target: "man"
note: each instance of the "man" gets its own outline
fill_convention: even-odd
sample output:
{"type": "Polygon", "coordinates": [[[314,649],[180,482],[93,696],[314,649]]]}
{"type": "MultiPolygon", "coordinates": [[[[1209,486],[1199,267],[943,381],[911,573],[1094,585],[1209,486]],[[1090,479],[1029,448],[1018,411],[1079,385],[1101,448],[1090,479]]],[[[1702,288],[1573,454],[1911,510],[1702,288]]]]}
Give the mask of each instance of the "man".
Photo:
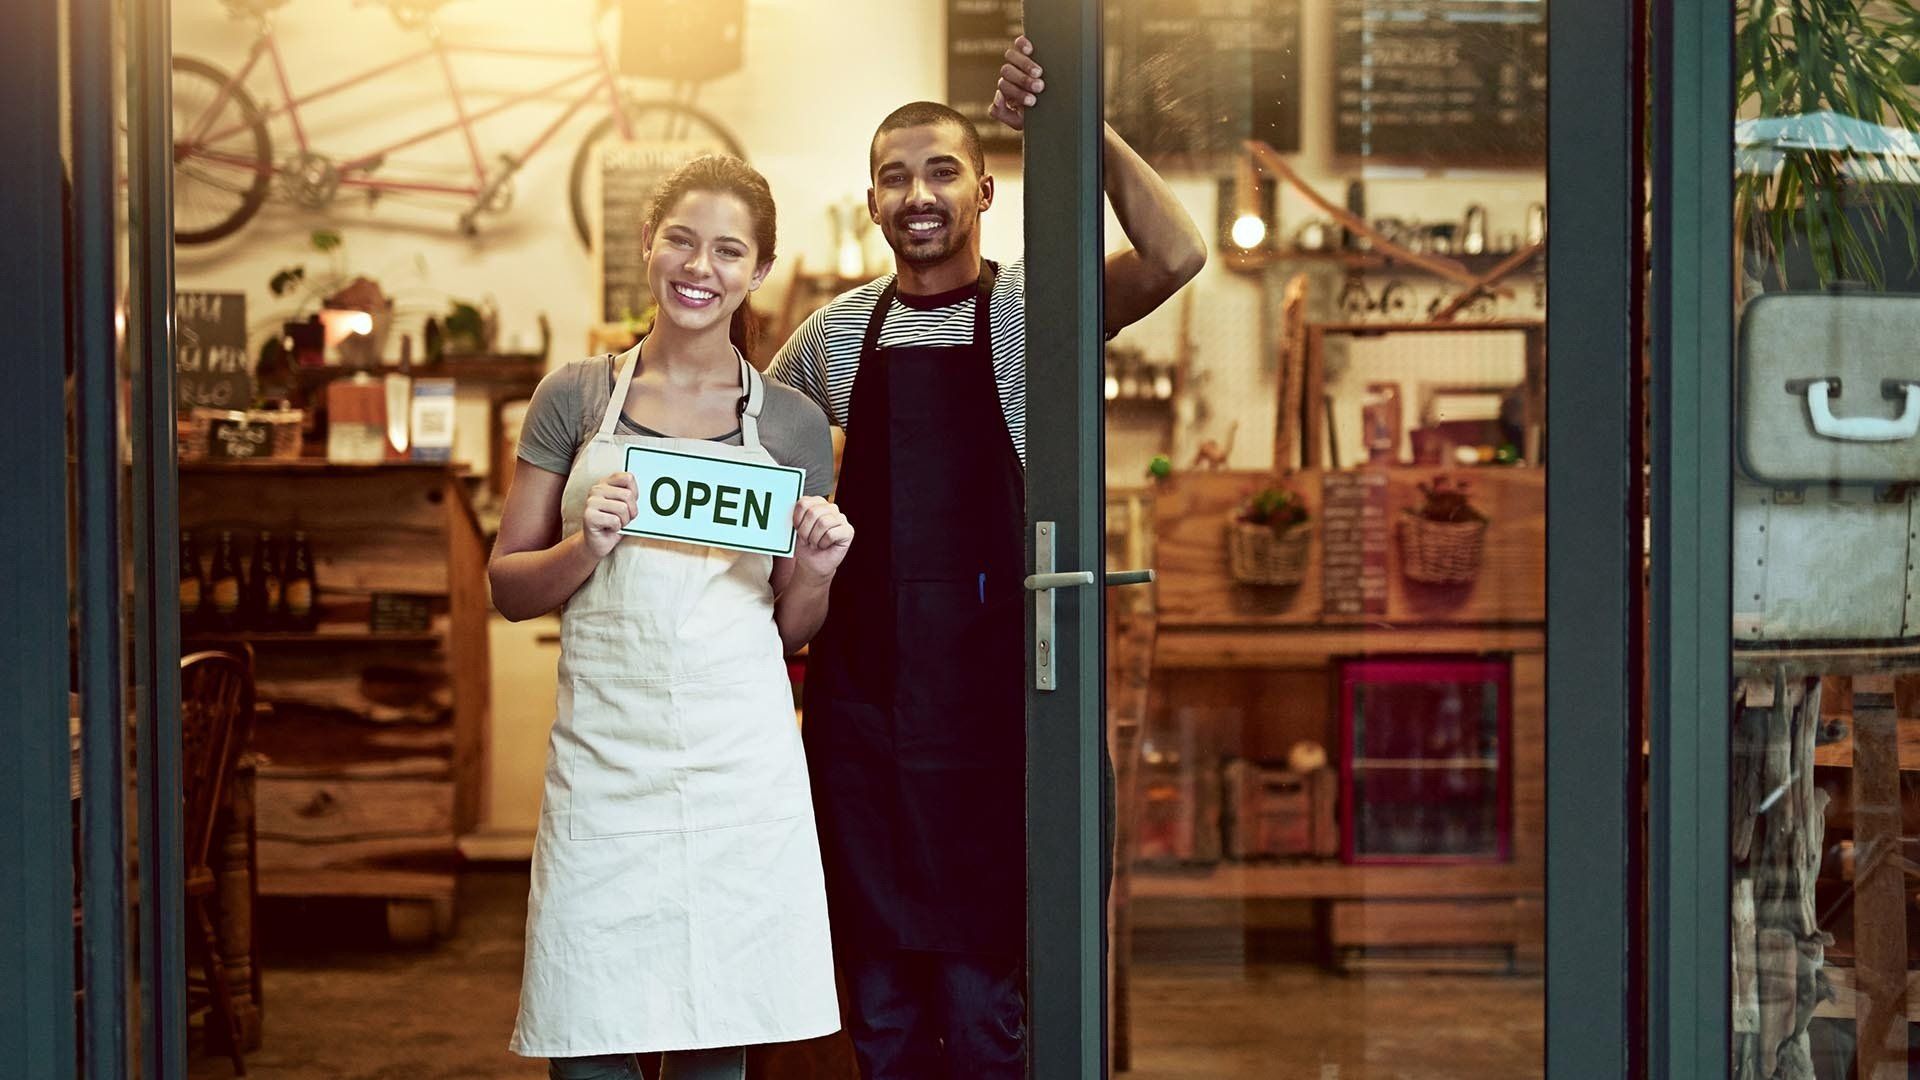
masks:
{"type": "MultiPolygon", "coordinates": [[[[1023,1075],[1025,921],[1024,466],[1026,428],[1024,262],[997,265],[981,259],[978,218],[994,201],[976,130],[960,113],[921,101],[900,108],[883,121],[871,142],[869,209],[895,255],[896,272],[838,297],[804,323],[774,361],[773,374],[811,396],[847,434],[836,499],[862,530],[832,586],[828,620],[811,647],[804,728],[826,869],[836,952],[850,994],[847,1024],[866,1080],[1016,1079],[1023,1075]]],[[[1106,260],[1106,330],[1114,332],[1147,314],[1196,274],[1205,261],[1204,240],[1164,182],[1109,128],[1105,135],[1106,191],[1132,247],[1106,260]]],[[[1045,85],[1024,36],[1007,52],[992,115],[1018,131],[1045,85]]]]}

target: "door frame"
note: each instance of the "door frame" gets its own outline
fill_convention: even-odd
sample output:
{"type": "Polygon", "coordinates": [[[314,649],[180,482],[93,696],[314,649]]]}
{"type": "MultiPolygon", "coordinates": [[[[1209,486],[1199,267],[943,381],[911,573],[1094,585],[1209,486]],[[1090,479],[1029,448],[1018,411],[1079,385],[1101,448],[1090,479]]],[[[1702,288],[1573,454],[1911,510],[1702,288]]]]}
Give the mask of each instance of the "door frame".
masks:
{"type": "Polygon", "coordinates": [[[1649,812],[1650,863],[1648,1012],[1649,1074],[1655,1078],[1724,1075],[1730,1060],[1731,851],[1729,829],[1732,526],[1733,186],[1733,6],[1686,0],[1656,0],[1654,11],[1652,323],[1652,529],[1650,592],[1651,722],[1649,812]]]}
{"type": "Polygon", "coordinates": [[[64,1079],[74,1076],[76,1056],[73,856],[67,725],[69,675],[65,374],[61,358],[69,356],[65,275],[49,270],[67,266],[63,213],[65,177],[61,147],[60,4],[55,0],[15,0],[0,40],[0,134],[13,155],[0,214],[0,326],[11,356],[8,393],[0,395],[0,451],[7,463],[8,512],[0,517],[0,602],[8,613],[8,661],[0,669],[8,752],[0,755],[0,836],[7,837],[0,861],[0,926],[7,927],[0,949],[0,1074],[64,1079]]]}
{"type": "MultiPolygon", "coordinates": [[[[1052,523],[1056,570],[1104,573],[1103,267],[1104,263],[1102,13],[1100,0],[1056,0],[1026,5],[1028,37],[1045,44],[1048,105],[1029,114],[1024,147],[1026,309],[1052,316],[1027,321],[1027,494],[1030,548],[1035,523],[1052,523]]],[[[1028,862],[1029,1075],[1042,1078],[1098,1078],[1106,1076],[1106,897],[1102,877],[1107,792],[1104,689],[1104,586],[1055,590],[1055,690],[1033,690],[1032,610],[1042,594],[1029,593],[1027,858],[1028,862]]]]}

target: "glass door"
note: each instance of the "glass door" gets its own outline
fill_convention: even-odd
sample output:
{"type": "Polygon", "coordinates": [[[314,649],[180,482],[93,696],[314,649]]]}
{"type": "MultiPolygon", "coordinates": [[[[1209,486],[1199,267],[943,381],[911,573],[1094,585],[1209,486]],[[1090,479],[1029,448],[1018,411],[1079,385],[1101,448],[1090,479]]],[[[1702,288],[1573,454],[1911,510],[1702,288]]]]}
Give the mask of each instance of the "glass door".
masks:
{"type": "Polygon", "coordinates": [[[1643,8],[1566,4],[1333,3],[1209,5],[1120,1],[1028,7],[1029,32],[1082,45],[1047,62],[1052,128],[1036,115],[1025,177],[1030,355],[1029,508],[1036,574],[1154,569],[1152,590],[1057,589],[1036,603],[1029,706],[1030,1034],[1035,1076],[1630,1076],[1640,1043],[1635,1003],[1639,714],[1637,440],[1641,128],[1635,108],[1643,8]],[[1102,343],[1099,258],[1124,242],[1101,218],[1097,131],[1102,115],[1167,179],[1208,236],[1208,268],[1159,312],[1102,343]],[[1101,788],[1103,742],[1115,773],[1101,788]]]}

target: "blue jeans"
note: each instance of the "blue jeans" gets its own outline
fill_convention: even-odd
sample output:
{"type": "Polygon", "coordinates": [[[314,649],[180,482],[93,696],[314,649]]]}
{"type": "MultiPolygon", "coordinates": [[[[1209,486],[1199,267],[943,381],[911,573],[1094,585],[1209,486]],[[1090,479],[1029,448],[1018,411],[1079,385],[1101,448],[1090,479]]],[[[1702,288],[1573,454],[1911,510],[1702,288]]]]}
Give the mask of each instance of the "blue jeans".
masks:
{"type": "Polygon", "coordinates": [[[854,1045],[863,1080],[1024,1080],[1024,979],[1021,958],[886,950],[840,956],[851,999],[846,1027],[854,1045]]]}
{"type": "Polygon", "coordinates": [[[651,1071],[662,1080],[745,1080],[745,1049],[737,1048],[668,1052],[662,1055],[619,1054],[549,1059],[549,1080],[643,1080],[647,1074],[642,1071],[639,1059],[643,1057],[661,1063],[651,1071]]]}

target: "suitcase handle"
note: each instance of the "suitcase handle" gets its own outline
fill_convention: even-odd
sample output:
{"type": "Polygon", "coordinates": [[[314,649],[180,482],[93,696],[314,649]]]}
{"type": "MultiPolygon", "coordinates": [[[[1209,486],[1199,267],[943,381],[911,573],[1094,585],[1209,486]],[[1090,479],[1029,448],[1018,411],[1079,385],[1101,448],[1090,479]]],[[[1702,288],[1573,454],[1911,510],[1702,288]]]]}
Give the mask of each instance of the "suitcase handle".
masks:
{"type": "Polygon", "coordinates": [[[1904,400],[1901,416],[1892,419],[1877,417],[1835,417],[1830,406],[1830,397],[1839,394],[1841,382],[1837,379],[1808,380],[1800,389],[1806,394],[1812,426],[1818,435],[1836,440],[1858,442],[1886,442],[1907,440],[1920,433],[1920,383],[1888,380],[1882,388],[1890,397],[1899,389],[1904,400]]]}

